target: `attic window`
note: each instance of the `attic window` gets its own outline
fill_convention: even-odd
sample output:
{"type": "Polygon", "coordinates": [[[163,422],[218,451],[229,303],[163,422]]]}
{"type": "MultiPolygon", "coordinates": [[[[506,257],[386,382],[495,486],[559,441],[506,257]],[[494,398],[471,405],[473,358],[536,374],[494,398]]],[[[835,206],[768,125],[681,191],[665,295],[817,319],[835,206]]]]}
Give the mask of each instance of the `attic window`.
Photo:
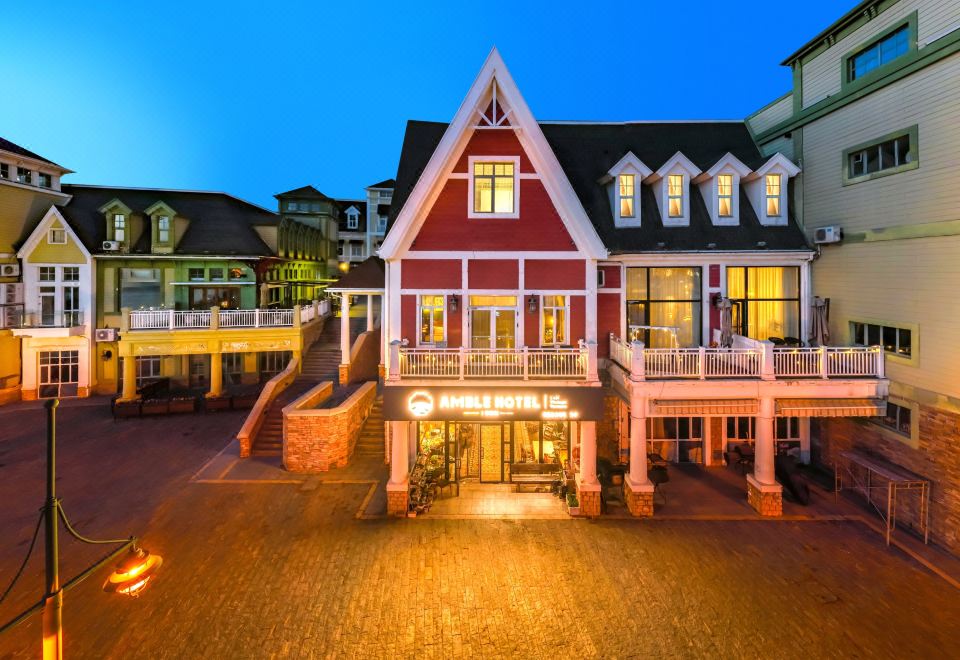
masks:
{"type": "Polygon", "coordinates": [[[513,156],[487,156],[483,157],[470,157],[469,164],[468,217],[475,219],[486,218],[518,218],[519,195],[518,174],[520,168],[519,157],[513,156]]]}
{"type": "Polygon", "coordinates": [[[769,217],[777,217],[781,215],[780,209],[781,195],[781,174],[766,174],[765,180],[766,215],[769,217]]]}
{"type": "Polygon", "coordinates": [[[355,231],[358,227],[359,214],[355,212],[350,212],[352,213],[348,213],[347,224],[347,228],[355,231]]]}
{"type": "Polygon", "coordinates": [[[684,176],[681,174],[670,174],[668,177],[668,213],[669,217],[681,217],[684,215],[683,208],[683,198],[684,176]]]}
{"type": "Polygon", "coordinates": [[[729,174],[719,174],[717,178],[718,215],[721,217],[733,217],[733,175],[729,174]]]}
{"type": "Polygon", "coordinates": [[[168,243],[170,239],[170,216],[162,215],[157,218],[157,235],[159,243],[168,243]]]}
{"type": "Polygon", "coordinates": [[[631,174],[622,174],[618,176],[619,182],[619,196],[620,218],[632,218],[636,216],[635,205],[636,198],[635,193],[635,175],[631,174]]]}
{"type": "Polygon", "coordinates": [[[48,237],[48,244],[66,244],[66,234],[64,229],[50,229],[48,237]]]}
{"type": "Polygon", "coordinates": [[[113,240],[120,242],[125,241],[126,218],[124,214],[113,214],[113,240]]]}

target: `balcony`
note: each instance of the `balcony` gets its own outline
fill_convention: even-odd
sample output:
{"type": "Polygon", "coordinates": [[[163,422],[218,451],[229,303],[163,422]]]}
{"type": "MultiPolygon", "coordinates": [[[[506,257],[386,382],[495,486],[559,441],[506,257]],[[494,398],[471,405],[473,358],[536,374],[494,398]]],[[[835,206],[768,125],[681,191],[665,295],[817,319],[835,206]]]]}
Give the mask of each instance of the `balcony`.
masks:
{"type": "Polygon", "coordinates": [[[629,343],[610,335],[610,360],[623,368],[633,381],[654,380],[697,380],[720,379],[766,380],[884,378],[884,355],[881,347],[839,347],[787,348],[775,347],[769,342],[761,342],[734,335],[733,348],[645,348],[642,342],[629,343]]]}
{"type": "Polygon", "coordinates": [[[578,347],[547,348],[527,347],[513,349],[433,348],[407,348],[398,341],[391,343],[391,379],[451,379],[455,380],[478,379],[557,380],[596,380],[596,355],[595,344],[589,345],[582,342],[578,347]]]}
{"type": "Polygon", "coordinates": [[[310,305],[288,309],[208,310],[138,310],[129,312],[126,326],[131,331],[183,330],[261,328],[291,328],[298,324],[311,321],[318,316],[324,316],[330,312],[328,299],[310,305]]]}
{"type": "Polygon", "coordinates": [[[82,335],[84,331],[84,314],[80,311],[42,311],[24,310],[23,305],[4,305],[2,312],[3,327],[11,329],[15,336],[37,336],[58,337],[78,335],[82,335]]]}

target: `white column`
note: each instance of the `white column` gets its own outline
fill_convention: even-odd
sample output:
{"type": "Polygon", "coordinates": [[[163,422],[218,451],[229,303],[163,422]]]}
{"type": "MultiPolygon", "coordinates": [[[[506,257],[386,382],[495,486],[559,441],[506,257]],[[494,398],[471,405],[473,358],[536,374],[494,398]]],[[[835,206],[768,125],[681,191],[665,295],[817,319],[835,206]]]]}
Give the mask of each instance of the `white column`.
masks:
{"type": "Polygon", "coordinates": [[[754,477],[755,481],[762,485],[772,485],[776,484],[774,467],[775,447],[774,418],[775,412],[774,407],[775,403],[773,397],[762,397],[759,401],[759,409],[755,429],[755,454],[754,477]]]}
{"type": "MultiPolygon", "coordinates": [[[[630,421],[630,453],[629,478],[632,486],[648,483],[647,464],[646,416],[639,416],[646,413],[645,409],[636,411],[631,410],[630,421]]],[[[643,403],[647,403],[644,398],[643,403]]]]}
{"type": "Polygon", "coordinates": [[[346,292],[341,293],[341,364],[349,364],[350,360],[350,295],[346,292]]]}
{"type": "Polygon", "coordinates": [[[371,293],[366,296],[367,300],[367,325],[366,329],[368,332],[374,330],[374,322],[373,303],[374,297],[371,293]]]}
{"type": "Polygon", "coordinates": [[[391,473],[390,480],[388,485],[399,486],[407,483],[409,474],[409,470],[407,426],[407,422],[399,421],[390,421],[391,443],[391,462],[390,469],[391,473]]]}
{"type": "Polygon", "coordinates": [[[580,484],[592,485],[597,483],[596,470],[596,421],[580,421],[580,484]]]}

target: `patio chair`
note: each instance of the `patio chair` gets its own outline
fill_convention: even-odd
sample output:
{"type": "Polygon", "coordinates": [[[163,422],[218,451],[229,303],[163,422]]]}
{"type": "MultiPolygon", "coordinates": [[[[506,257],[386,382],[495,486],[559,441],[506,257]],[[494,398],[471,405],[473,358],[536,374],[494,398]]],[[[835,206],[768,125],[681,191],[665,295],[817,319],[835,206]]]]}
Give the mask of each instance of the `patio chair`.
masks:
{"type": "Polygon", "coordinates": [[[669,473],[666,465],[655,465],[650,468],[648,476],[649,480],[654,484],[654,499],[658,493],[663,500],[663,504],[666,505],[666,495],[661,488],[662,484],[669,482],[669,473]]]}

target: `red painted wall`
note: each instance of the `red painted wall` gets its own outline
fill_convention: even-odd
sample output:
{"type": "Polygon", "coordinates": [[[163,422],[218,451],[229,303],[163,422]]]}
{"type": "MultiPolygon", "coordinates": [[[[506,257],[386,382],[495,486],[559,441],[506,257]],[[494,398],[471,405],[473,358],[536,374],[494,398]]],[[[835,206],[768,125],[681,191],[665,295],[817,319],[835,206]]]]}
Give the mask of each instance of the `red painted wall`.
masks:
{"type": "Polygon", "coordinates": [[[604,272],[605,283],[603,288],[619,288],[621,285],[621,269],[617,266],[600,266],[598,270],[604,272]]]}
{"type": "Polygon", "coordinates": [[[463,303],[463,298],[461,295],[457,310],[455,313],[450,307],[448,295],[447,300],[447,346],[450,348],[459,348],[462,343],[462,325],[463,303]]]}
{"type": "Polygon", "coordinates": [[[535,171],[512,128],[498,130],[477,130],[470,139],[453,172],[463,173],[468,171],[469,156],[520,156],[520,172],[525,173],[531,173],[535,171]]]}
{"type": "Polygon", "coordinates": [[[601,293],[598,296],[597,312],[598,320],[597,334],[598,340],[598,357],[609,357],[609,334],[612,333],[619,337],[621,333],[620,324],[622,310],[619,294],[601,293]]]}
{"type": "Polygon", "coordinates": [[[515,260],[496,260],[468,260],[468,285],[470,289],[516,289],[519,285],[519,262],[515,260]]]}
{"type": "Polygon", "coordinates": [[[539,297],[538,295],[537,309],[532,313],[529,312],[529,307],[528,302],[529,296],[524,296],[522,300],[522,313],[525,315],[524,320],[524,342],[527,347],[535,347],[540,346],[539,328],[540,318],[539,297]]]}
{"type": "Polygon", "coordinates": [[[585,274],[586,270],[585,261],[560,259],[556,260],[545,260],[531,259],[525,261],[524,272],[524,286],[529,289],[565,289],[582,290],[585,286],[585,274]]]}
{"type": "Polygon", "coordinates": [[[401,338],[407,339],[410,347],[416,346],[418,335],[417,304],[416,296],[412,295],[401,295],[401,338]]]}
{"type": "Polygon", "coordinates": [[[461,262],[457,260],[424,260],[411,259],[401,261],[401,284],[402,288],[427,289],[457,289],[461,287],[461,262]]]}
{"type": "Polygon", "coordinates": [[[571,296],[570,305],[570,344],[575,346],[580,339],[585,339],[585,296],[571,296]]]}

